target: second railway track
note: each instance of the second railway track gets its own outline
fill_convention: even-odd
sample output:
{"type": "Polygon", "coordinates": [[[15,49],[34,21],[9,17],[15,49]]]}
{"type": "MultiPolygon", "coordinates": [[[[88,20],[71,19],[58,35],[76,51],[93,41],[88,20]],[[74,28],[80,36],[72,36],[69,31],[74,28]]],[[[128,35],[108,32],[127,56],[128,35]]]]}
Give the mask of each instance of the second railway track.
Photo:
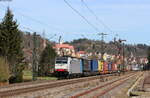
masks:
{"type": "MultiPolygon", "coordinates": [[[[49,84],[47,80],[46,83],[42,82],[37,82],[38,84],[37,86],[35,82],[34,85],[31,85],[31,82],[29,86],[27,83],[23,84],[23,85],[22,87],[20,83],[18,86],[19,87],[14,89],[11,85],[10,88],[12,89],[9,89],[9,86],[6,86],[6,90],[1,90],[0,93],[0,98],[9,97],[9,96],[13,96],[25,93],[32,92],[45,89],[53,88],[67,85],[72,84],[73,84],[77,83],[91,80],[98,79],[101,77],[108,77],[113,75],[115,74],[111,74],[107,75],[96,76],[81,78],[66,80],[52,81],[54,82],[50,81],[49,84]]],[[[4,87],[0,89],[5,89],[5,87],[4,87]]],[[[16,86],[18,85],[13,85],[16,86]]]]}
{"type": "Polygon", "coordinates": [[[102,77],[104,78],[109,77],[115,74],[111,74],[107,75],[95,76],[90,77],[80,78],[68,80],[64,80],[56,81],[48,83],[47,82],[49,81],[46,81],[45,85],[44,83],[40,85],[38,85],[27,87],[24,86],[23,88],[19,87],[21,88],[11,89],[10,90],[8,89],[9,90],[0,91],[0,98],[8,97],[13,96],[14,96],[27,93],[38,91],[51,88],[59,87],[63,86],[77,83],[82,82],[88,81],[92,80],[99,79],[102,77]]]}
{"type": "Polygon", "coordinates": [[[81,98],[79,97],[84,98],[98,98],[104,95],[113,89],[119,86],[127,81],[137,75],[135,72],[134,74],[130,75],[132,74],[124,76],[118,79],[112,81],[104,84],[100,86],[90,89],[81,93],[79,93],[71,97],[72,98],[81,98]],[[87,97],[85,97],[90,95],[90,94],[94,96],[87,97]],[[94,94],[91,94],[92,93],[94,94]]]}

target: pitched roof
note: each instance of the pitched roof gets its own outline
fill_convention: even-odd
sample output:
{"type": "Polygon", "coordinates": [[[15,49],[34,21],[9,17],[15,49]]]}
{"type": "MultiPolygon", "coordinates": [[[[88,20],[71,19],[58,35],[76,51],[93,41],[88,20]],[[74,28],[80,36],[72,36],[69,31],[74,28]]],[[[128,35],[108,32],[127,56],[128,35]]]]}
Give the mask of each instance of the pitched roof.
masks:
{"type": "Polygon", "coordinates": [[[78,51],[79,54],[86,54],[85,51],[78,51]]]}
{"type": "Polygon", "coordinates": [[[73,49],[75,48],[71,45],[67,44],[57,44],[56,43],[55,48],[64,48],[73,49]]]}

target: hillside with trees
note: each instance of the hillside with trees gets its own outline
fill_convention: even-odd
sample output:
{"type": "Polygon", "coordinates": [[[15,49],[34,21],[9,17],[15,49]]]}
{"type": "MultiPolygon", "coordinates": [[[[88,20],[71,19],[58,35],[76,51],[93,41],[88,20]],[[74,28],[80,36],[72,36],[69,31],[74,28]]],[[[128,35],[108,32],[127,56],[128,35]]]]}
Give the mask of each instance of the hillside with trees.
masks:
{"type": "MultiPolygon", "coordinates": [[[[65,42],[74,46],[76,51],[82,51],[91,52],[93,51],[98,53],[102,51],[101,48],[102,50],[101,45],[101,41],[96,40],[84,39],[77,39],[79,40],[74,40],[70,42],[65,42]]],[[[138,57],[147,57],[147,55],[148,45],[142,44],[133,45],[129,44],[125,44],[125,52],[126,56],[132,55],[138,57]]],[[[112,41],[108,43],[104,43],[104,49],[106,53],[110,54],[114,54],[114,55],[118,53],[119,49],[118,51],[119,46],[120,48],[124,47],[120,44],[116,42],[112,42],[112,41]]]]}

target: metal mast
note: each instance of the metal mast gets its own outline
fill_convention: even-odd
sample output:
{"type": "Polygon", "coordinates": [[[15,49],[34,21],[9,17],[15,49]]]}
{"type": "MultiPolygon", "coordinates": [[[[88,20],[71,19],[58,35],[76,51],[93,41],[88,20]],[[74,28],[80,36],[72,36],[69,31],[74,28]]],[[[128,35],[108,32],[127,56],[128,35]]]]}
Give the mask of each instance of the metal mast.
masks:
{"type": "Polygon", "coordinates": [[[109,35],[105,33],[99,33],[99,34],[101,37],[101,58],[103,62],[104,58],[103,60],[104,51],[104,36],[109,35]]]}
{"type": "Polygon", "coordinates": [[[38,67],[37,56],[37,41],[36,32],[34,32],[33,37],[33,60],[32,69],[33,75],[32,79],[33,81],[37,80],[38,67]]]}

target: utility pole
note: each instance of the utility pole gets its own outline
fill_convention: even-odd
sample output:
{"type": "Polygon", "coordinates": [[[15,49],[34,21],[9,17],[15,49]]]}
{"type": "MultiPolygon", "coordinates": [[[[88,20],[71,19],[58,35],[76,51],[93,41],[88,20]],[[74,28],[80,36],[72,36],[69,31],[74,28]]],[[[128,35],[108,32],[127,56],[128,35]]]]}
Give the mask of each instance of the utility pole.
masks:
{"type": "Polygon", "coordinates": [[[104,55],[104,36],[109,35],[104,33],[102,33],[97,34],[101,36],[101,60],[104,61],[103,57],[104,55]]]}
{"type": "Polygon", "coordinates": [[[37,80],[38,67],[37,56],[37,41],[36,32],[34,32],[33,37],[33,58],[32,71],[32,75],[33,75],[32,79],[33,81],[37,80]]]}
{"type": "Polygon", "coordinates": [[[46,43],[45,35],[45,31],[44,29],[42,34],[43,40],[42,46],[43,50],[42,48],[43,51],[45,49],[47,44],[46,43]]]}

